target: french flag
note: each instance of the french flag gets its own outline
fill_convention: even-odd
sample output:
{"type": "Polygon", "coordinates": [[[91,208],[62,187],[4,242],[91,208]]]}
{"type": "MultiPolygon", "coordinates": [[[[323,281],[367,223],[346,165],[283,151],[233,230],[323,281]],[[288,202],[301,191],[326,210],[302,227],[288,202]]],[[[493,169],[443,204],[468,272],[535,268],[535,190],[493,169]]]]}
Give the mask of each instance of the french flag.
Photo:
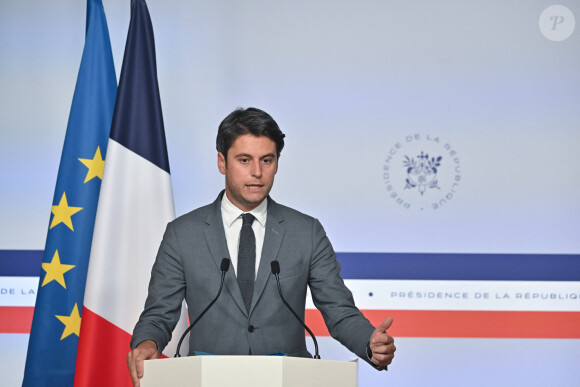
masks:
{"type": "MultiPolygon", "coordinates": [[[[75,386],[130,386],[131,382],[125,360],[130,349],[129,344],[132,331],[144,306],[151,269],[167,223],[175,218],[171,180],[157,77],[153,29],[145,0],[132,0],[131,18],[109,141],[107,157],[99,199],[87,279],[75,375],[75,386]]],[[[187,328],[187,316],[183,306],[182,317],[172,337],[177,338],[187,328]]],[[[172,342],[165,350],[165,354],[170,356],[175,353],[176,344],[172,342]]],[[[186,353],[188,348],[181,348],[186,353]]]]}

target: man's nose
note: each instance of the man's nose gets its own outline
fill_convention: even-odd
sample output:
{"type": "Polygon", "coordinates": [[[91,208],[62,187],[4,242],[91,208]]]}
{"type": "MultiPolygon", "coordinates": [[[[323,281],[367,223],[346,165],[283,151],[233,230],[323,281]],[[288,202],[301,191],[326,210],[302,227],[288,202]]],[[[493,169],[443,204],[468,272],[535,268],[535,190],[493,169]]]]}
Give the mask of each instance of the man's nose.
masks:
{"type": "Polygon", "coordinates": [[[252,166],[251,170],[252,176],[259,177],[262,175],[261,166],[260,162],[256,162],[258,163],[253,163],[252,166]]]}

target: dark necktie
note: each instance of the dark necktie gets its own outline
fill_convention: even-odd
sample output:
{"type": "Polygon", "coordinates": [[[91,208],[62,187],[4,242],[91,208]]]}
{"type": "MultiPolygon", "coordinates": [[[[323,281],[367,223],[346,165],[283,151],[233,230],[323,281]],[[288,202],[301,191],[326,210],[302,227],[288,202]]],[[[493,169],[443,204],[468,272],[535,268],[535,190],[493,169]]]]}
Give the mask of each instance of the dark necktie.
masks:
{"type": "Polygon", "coordinates": [[[237,273],[237,279],[248,313],[250,309],[254,287],[255,275],[256,249],[256,245],[255,236],[252,228],[252,224],[255,218],[251,213],[243,213],[242,218],[243,222],[240,234],[240,238],[238,254],[237,273]]]}

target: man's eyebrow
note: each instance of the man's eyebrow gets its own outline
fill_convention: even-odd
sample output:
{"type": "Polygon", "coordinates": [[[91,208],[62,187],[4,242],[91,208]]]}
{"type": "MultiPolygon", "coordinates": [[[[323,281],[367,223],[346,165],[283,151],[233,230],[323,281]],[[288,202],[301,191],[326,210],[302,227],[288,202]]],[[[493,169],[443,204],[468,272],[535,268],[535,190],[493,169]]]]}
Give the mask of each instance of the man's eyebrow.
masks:
{"type": "MultiPolygon", "coordinates": [[[[239,153],[241,154],[237,154],[233,157],[238,158],[253,158],[253,156],[249,154],[245,153],[239,153]]],[[[270,157],[274,158],[276,157],[275,153],[269,153],[259,157],[261,159],[267,158],[270,157]]]]}

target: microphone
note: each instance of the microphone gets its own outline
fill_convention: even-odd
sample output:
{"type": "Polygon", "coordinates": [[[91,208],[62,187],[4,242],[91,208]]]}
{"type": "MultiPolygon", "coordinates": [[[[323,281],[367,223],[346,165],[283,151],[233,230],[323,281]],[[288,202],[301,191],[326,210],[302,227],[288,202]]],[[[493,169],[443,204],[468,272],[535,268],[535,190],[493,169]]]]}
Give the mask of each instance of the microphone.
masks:
{"type": "Polygon", "coordinates": [[[292,308],[287,302],[283,296],[280,284],[279,276],[280,270],[280,266],[278,260],[271,261],[271,270],[275,277],[277,282],[278,291],[281,298],[286,307],[291,311],[294,316],[306,330],[312,338],[315,346],[315,352],[314,359],[320,359],[317,340],[312,332],[304,322],[300,318],[292,308]]]}
{"type": "Polygon", "coordinates": [[[230,264],[230,259],[224,257],[221,262],[220,268],[221,272],[221,281],[220,285],[219,290],[216,296],[210,303],[195,320],[186,330],[181,337],[178,344],[174,358],[181,357],[180,352],[180,348],[183,341],[185,337],[205,314],[214,304],[220,296],[224,284],[225,274],[229,270],[230,264]]]}

